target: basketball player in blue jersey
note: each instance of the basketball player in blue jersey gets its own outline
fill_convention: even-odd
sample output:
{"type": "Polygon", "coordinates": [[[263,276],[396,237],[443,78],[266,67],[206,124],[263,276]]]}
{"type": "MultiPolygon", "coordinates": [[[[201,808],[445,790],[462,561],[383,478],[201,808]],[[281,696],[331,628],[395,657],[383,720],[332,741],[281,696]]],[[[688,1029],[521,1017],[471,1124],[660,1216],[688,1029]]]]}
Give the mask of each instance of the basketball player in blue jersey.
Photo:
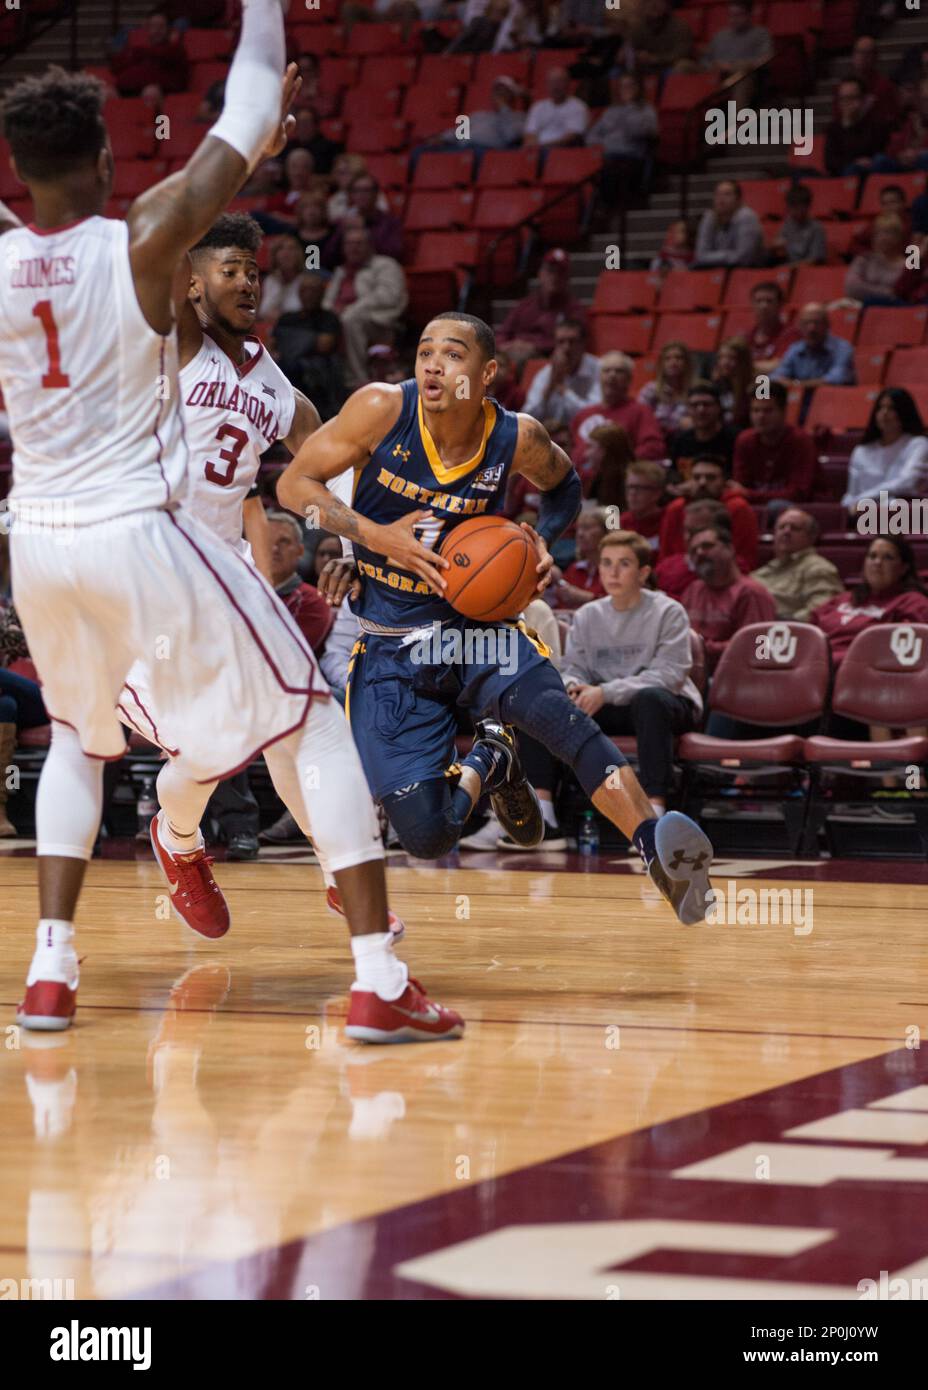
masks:
{"type": "Polygon", "coordinates": [[[592,803],[636,845],[653,881],[685,924],[705,917],[712,847],[692,820],[674,811],[658,819],[631,768],[593,720],[571,703],[556,669],[523,629],[511,623],[480,623],[457,614],[444,598],[446,560],[436,553],[448,531],[468,516],[501,513],[510,472],[525,474],[542,493],[537,531],[525,526],[538,551],[539,592],[547,586],[552,559],[547,548],[571,525],[581,506],[581,483],[569,459],[534,418],[504,410],[488,393],[496,374],[494,334],[485,322],[465,313],[447,311],[426,325],[418,345],[415,378],[397,385],[373,383],[362,388],[298,451],[277,485],[280,502],[351,541],[363,586],[352,603],[363,631],[347,687],[351,725],[374,797],[381,802],[406,852],[430,860],[452,850],[479,797],[486,791],[505,830],[521,845],[532,846],[544,836],[540,808],[519,764],[512,728],[537,738],[572,769],[592,803]],[[448,773],[454,758],[455,704],[472,714],[478,735],[456,781],[448,773]],[[353,505],[348,507],[328,492],[327,481],[354,469],[353,505]],[[441,642],[428,641],[440,623],[441,642]]]}

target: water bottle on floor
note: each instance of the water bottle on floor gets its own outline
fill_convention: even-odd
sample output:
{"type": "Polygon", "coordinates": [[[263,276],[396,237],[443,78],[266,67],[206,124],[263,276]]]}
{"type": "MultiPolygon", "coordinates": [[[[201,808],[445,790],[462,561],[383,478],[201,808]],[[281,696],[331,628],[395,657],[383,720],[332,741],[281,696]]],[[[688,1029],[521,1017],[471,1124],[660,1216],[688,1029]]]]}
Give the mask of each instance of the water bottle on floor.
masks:
{"type": "Polygon", "coordinates": [[[144,839],[148,837],[150,825],[158,810],[158,804],[155,789],[155,779],[150,776],[144,776],[137,801],[137,838],[144,839]]]}
{"type": "Polygon", "coordinates": [[[599,828],[594,811],[588,811],[583,814],[578,832],[577,847],[580,854],[586,856],[597,856],[599,851],[599,828]]]}

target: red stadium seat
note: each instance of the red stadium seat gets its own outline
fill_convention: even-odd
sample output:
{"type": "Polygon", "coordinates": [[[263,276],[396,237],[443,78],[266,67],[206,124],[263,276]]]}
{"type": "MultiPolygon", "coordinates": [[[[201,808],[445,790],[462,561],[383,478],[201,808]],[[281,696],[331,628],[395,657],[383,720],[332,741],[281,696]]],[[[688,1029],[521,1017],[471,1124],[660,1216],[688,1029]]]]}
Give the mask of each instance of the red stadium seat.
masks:
{"type": "Polygon", "coordinates": [[[660,98],[659,112],[663,113],[673,111],[690,111],[704,103],[718,86],[721,79],[720,74],[714,71],[705,73],[681,73],[671,72],[665,82],[660,98]]]}
{"type": "MultiPolygon", "coordinates": [[[[162,104],[161,113],[169,118],[172,125],[176,122],[187,122],[195,120],[202,103],[201,95],[194,93],[181,93],[166,96],[162,104]]],[[[152,123],[150,110],[148,123],[152,123]]]]}
{"type": "Polygon", "coordinates": [[[793,276],[793,266],[785,266],[762,269],[737,268],[730,271],[723,295],[725,307],[733,309],[751,306],[751,294],[756,284],[772,282],[780,286],[786,301],[790,296],[790,289],[793,276]]]}
{"type": "Polygon", "coordinates": [[[375,22],[355,24],[344,48],[350,54],[360,55],[403,54],[405,46],[400,24],[375,22]]]}
{"type": "Polygon", "coordinates": [[[114,198],[134,199],[164,177],[165,167],[164,161],[145,161],[147,162],[121,163],[116,165],[112,194],[114,198]]]}
{"type": "Polygon", "coordinates": [[[369,154],[365,161],[367,171],[385,190],[405,188],[408,176],[408,159],[405,154],[395,153],[369,154]]]}
{"type": "Polygon", "coordinates": [[[703,5],[695,5],[682,8],[677,11],[678,17],[685,21],[693,32],[695,39],[698,43],[703,41],[706,36],[704,30],[704,25],[707,13],[707,7],[703,5]]]}
{"type": "Polygon", "coordinates": [[[453,126],[455,117],[461,111],[455,90],[434,93],[417,85],[407,89],[402,99],[401,114],[406,121],[416,123],[417,133],[416,143],[440,134],[453,126]]]}
{"type": "Polygon", "coordinates": [[[216,82],[224,82],[228,76],[229,64],[209,61],[192,65],[190,71],[190,89],[196,93],[204,93],[216,82]]]}
{"type": "Polygon", "coordinates": [[[729,14],[728,5],[724,3],[703,3],[702,37],[707,41],[711,40],[717,32],[729,26],[729,14]]]}
{"type": "Polygon", "coordinates": [[[548,365],[549,359],[546,357],[540,356],[531,358],[524,363],[520,380],[520,387],[527,393],[530,386],[535,377],[544,367],[548,365]]]}
{"type": "Polygon", "coordinates": [[[882,189],[888,186],[898,186],[904,189],[909,203],[926,190],[926,174],[922,172],[899,174],[870,174],[865,181],[861,195],[859,211],[863,215],[872,215],[880,211],[879,197],[882,189]]]}
{"type": "Polygon", "coordinates": [[[802,265],[797,270],[791,293],[791,303],[800,308],[808,303],[817,302],[827,303],[844,297],[844,283],[846,276],[846,267],[818,266],[810,266],[802,265]]]}
{"type": "Polygon", "coordinates": [[[828,174],[825,163],[825,135],[821,133],[813,138],[812,149],[806,154],[799,154],[794,146],[791,152],[788,163],[791,172],[800,178],[813,174],[819,174],[826,178],[828,174]]]}
{"type": "Polygon", "coordinates": [[[856,177],[812,179],[803,185],[812,193],[811,216],[821,219],[828,220],[838,217],[849,217],[853,212],[857,202],[858,181],[856,177]]]}
{"type": "Polygon", "coordinates": [[[404,227],[409,232],[446,230],[450,225],[465,229],[472,224],[474,205],[474,194],[472,190],[450,190],[440,198],[429,192],[412,192],[407,203],[404,227]]]}
{"type": "Polygon", "coordinates": [[[858,385],[874,385],[878,386],[882,384],[890,354],[888,350],[863,348],[858,345],[854,355],[856,376],[858,385]]]}
{"type": "MultiPolygon", "coordinates": [[[[340,28],[332,24],[306,25],[291,29],[291,44],[290,51],[296,55],[313,54],[319,57],[341,54],[343,47],[343,36],[340,28]]],[[[367,25],[357,25],[358,29],[371,27],[367,25]]]]}
{"type": "MultiPolygon", "coordinates": [[[[509,76],[520,85],[527,88],[529,84],[531,60],[527,52],[513,52],[496,54],[490,53],[481,53],[477,55],[470,86],[468,88],[468,97],[474,96],[479,99],[481,108],[489,108],[493,81],[500,76],[509,76]]],[[[465,108],[469,112],[479,108],[468,103],[465,108]]]]}
{"type": "Polygon", "coordinates": [[[466,87],[471,80],[474,64],[473,54],[427,54],[421,58],[417,80],[419,84],[431,90],[441,91],[450,89],[466,87]]]}
{"type": "Polygon", "coordinates": [[[412,266],[417,269],[428,270],[450,269],[458,267],[474,267],[478,258],[479,236],[474,232],[429,231],[420,235],[412,266]]]}
{"type": "MultiPolygon", "coordinates": [[[[536,49],[530,88],[531,101],[547,98],[547,74],[553,69],[562,67],[568,70],[580,59],[581,49],[536,49]]],[[[578,86],[577,82],[572,80],[569,84],[570,94],[577,94],[578,86]]]]}
{"type": "Polygon", "coordinates": [[[893,351],[885,379],[886,386],[911,388],[923,386],[928,380],[928,347],[899,348],[893,351]]]}
{"type": "Polygon", "coordinates": [[[703,270],[671,271],[663,280],[658,299],[658,307],[660,311],[686,312],[698,310],[713,310],[720,304],[727,271],[720,270],[703,270]]]}
{"type": "Polygon", "coordinates": [[[829,310],[829,327],[831,332],[849,342],[854,343],[857,337],[861,313],[861,309],[854,307],[841,307],[829,310]]]}
{"type": "Polygon", "coordinates": [[[719,314],[706,315],[701,313],[664,313],[659,316],[655,335],[651,346],[654,352],[659,352],[665,343],[676,340],[681,341],[694,352],[714,352],[718,344],[722,319],[719,314]]]}
{"type": "Polygon", "coordinates": [[[471,150],[456,152],[443,152],[423,153],[419,158],[413,180],[413,189],[431,189],[442,190],[457,187],[469,186],[472,180],[474,156],[471,150]]]}
{"type": "Polygon", "coordinates": [[[590,314],[626,314],[630,312],[649,312],[656,305],[659,282],[656,277],[645,271],[607,271],[600,272],[590,309],[590,314]]]}
{"type": "Polygon", "coordinates": [[[185,51],[190,62],[215,61],[228,57],[234,49],[233,37],[228,31],[206,29],[188,28],[183,35],[185,51]]]}
{"type": "Polygon", "coordinates": [[[362,61],[359,81],[362,88],[369,92],[409,87],[416,81],[417,57],[409,54],[390,56],[367,56],[362,61]]]}
{"type": "Polygon", "coordinates": [[[807,429],[823,427],[839,431],[862,430],[866,427],[880,388],[873,386],[840,386],[822,385],[815,389],[812,401],[805,423],[807,429]]]}
{"type": "Polygon", "coordinates": [[[154,118],[152,108],[138,97],[126,97],[112,96],[107,99],[104,108],[104,116],[109,130],[129,124],[152,126],[154,118]]]}
{"type": "Polygon", "coordinates": [[[827,222],[823,224],[825,232],[828,257],[830,263],[846,258],[851,254],[852,244],[859,235],[870,225],[868,220],[857,219],[849,222],[827,222]]]}
{"type": "Polygon", "coordinates": [[[459,294],[458,277],[453,269],[427,270],[407,268],[406,277],[409,296],[408,314],[416,328],[420,329],[433,317],[457,305],[459,294]]]}
{"type": "MultiPolygon", "coordinates": [[[[110,130],[110,141],[114,159],[118,161],[126,160],[147,159],[154,157],[157,145],[162,152],[173,145],[173,141],[156,141],[153,120],[151,126],[147,128],[141,125],[114,126],[110,130]]],[[[206,126],[200,129],[205,132],[206,126]]]]}
{"type": "Polygon", "coordinates": [[[785,196],[792,185],[792,181],[787,179],[765,180],[747,180],[742,184],[743,204],[750,208],[762,219],[781,219],[785,212],[785,196]]]}
{"type": "Polygon", "coordinates": [[[598,174],[602,167],[603,158],[601,148],[597,146],[587,148],[577,147],[556,147],[549,150],[541,172],[541,185],[552,192],[557,189],[575,184],[598,174]]]}
{"type": "Polygon", "coordinates": [[[805,35],[809,30],[822,31],[824,27],[824,13],[822,0],[773,0],[765,9],[764,22],[772,36],[805,35]]]}
{"type": "Polygon", "coordinates": [[[631,356],[644,356],[650,349],[656,321],[652,315],[605,315],[598,315],[589,321],[590,351],[599,356],[608,351],[621,351],[631,356]]]}
{"type": "Polygon", "coordinates": [[[483,231],[494,231],[514,226],[535,214],[545,201],[545,195],[540,188],[523,188],[501,189],[491,188],[478,191],[473,223],[475,229],[483,231]]]}
{"type": "Polygon", "coordinates": [[[858,345],[890,348],[921,345],[924,341],[926,324],[928,320],[928,308],[922,307],[895,308],[871,306],[865,309],[858,333],[858,345]]]}
{"type": "Polygon", "coordinates": [[[361,59],[334,55],[321,58],[319,66],[319,90],[329,95],[336,95],[346,88],[353,86],[358,81],[361,59]]]}
{"type": "Polygon", "coordinates": [[[172,126],[170,139],[156,142],[159,147],[159,153],[175,162],[188,160],[201,143],[208,133],[209,127],[204,124],[180,124],[172,126]]]}
{"type": "Polygon", "coordinates": [[[407,141],[407,123],[400,119],[387,119],[369,116],[360,118],[349,125],[347,135],[347,144],[352,153],[367,154],[399,151],[405,148],[407,141]]]}
{"type": "Polygon", "coordinates": [[[24,184],[15,176],[9,165],[9,149],[4,149],[0,162],[0,199],[6,202],[15,199],[20,199],[24,197],[27,191],[24,184]]]}
{"type": "Polygon", "coordinates": [[[511,187],[536,182],[539,152],[537,147],[526,147],[514,150],[492,150],[485,153],[481,162],[477,177],[477,189],[493,187],[511,187]]]}
{"type": "Polygon", "coordinates": [[[402,97],[402,93],[399,88],[371,90],[356,86],[345,93],[341,113],[342,118],[349,126],[359,121],[370,121],[378,119],[394,117],[398,114],[402,97]]]}

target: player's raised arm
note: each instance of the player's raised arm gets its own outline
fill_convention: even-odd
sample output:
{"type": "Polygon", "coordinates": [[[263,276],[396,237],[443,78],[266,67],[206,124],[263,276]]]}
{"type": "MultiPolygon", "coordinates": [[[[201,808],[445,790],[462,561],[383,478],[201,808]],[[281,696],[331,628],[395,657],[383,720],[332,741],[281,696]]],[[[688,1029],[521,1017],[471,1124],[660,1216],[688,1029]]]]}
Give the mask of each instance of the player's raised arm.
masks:
{"type": "Polygon", "coordinates": [[[148,323],[158,332],[167,333],[171,328],[171,284],[178,258],[202,237],[229,202],[278,130],[281,118],[281,83],[285,62],[282,0],[244,0],[241,35],[226,83],[223,113],[182,170],[143,193],[128,211],[130,257],[139,301],[148,323]]]}
{"type": "Polygon", "coordinates": [[[413,529],[432,514],[413,511],[391,525],[378,525],[346,505],[329,491],[325,483],[349,470],[361,470],[368,462],[372,452],[398,420],[402,404],[401,386],[372,383],[353,393],[337,415],[320,427],[303,444],[278,481],[277,494],[280,504],[304,518],[312,515],[315,524],[381,554],[402,567],[416,573],[440,593],[445,587],[440,571],[448,564],[416,540],[413,529]]]}
{"type": "Polygon", "coordinates": [[[541,497],[537,530],[522,522],[523,527],[534,539],[539,552],[537,571],[539,575],[538,592],[542,591],[550,582],[553,560],[547,548],[564,533],[579,513],[582,499],[582,489],[579,477],[566,452],[553,442],[545,428],[532,416],[520,414],[518,437],[512,469],[530,479],[540,489],[541,497]]]}

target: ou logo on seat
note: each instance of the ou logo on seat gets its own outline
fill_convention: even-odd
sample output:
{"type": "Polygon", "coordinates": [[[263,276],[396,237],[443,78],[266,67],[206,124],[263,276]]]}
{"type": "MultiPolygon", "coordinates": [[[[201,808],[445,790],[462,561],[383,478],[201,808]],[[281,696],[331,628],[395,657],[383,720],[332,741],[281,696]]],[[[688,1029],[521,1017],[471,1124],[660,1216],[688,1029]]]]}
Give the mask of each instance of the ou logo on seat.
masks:
{"type": "Polygon", "coordinates": [[[913,627],[909,625],[899,625],[893,629],[890,640],[890,648],[901,666],[914,666],[920,661],[922,650],[922,640],[915,632],[913,627]]]}
{"type": "Polygon", "coordinates": [[[763,635],[758,638],[757,647],[757,657],[761,660],[771,660],[779,664],[788,664],[794,659],[798,645],[796,636],[785,622],[771,625],[763,635]]]}

